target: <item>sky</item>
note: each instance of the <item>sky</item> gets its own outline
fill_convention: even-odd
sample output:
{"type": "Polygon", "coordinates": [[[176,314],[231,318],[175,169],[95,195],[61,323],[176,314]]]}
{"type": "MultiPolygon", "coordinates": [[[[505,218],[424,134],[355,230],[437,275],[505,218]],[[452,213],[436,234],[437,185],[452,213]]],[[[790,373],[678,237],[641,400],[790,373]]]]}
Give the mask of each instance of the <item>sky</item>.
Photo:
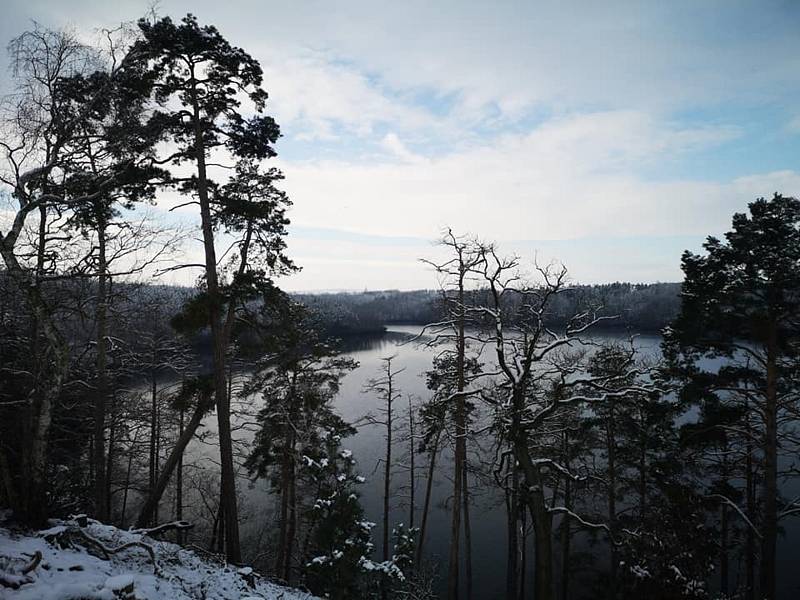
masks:
{"type": "MultiPolygon", "coordinates": [[[[724,234],[733,213],[746,210],[747,202],[776,192],[800,196],[800,3],[792,0],[615,1],[347,1],[163,0],[157,12],[177,19],[190,11],[261,62],[270,99],[267,107],[283,129],[273,164],[285,172],[283,187],[292,199],[289,253],[303,271],[280,282],[288,291],[434,288],[437,279],[418,259],[441,256],[435,242],[444,228],[496,242],[502,250],[542,261],[560,260],[578,283],[680,281],[680,256],[685,249],[699,252],[704,236],[724,234]]],[[[2,45],[36,21],[51,27],[72,27],[85,34],[144,15],[150,2],[135,0],[4,0],[0,28],[2,45]]],[[[192,226],[192,215],[181,215],[192,226]]]]}

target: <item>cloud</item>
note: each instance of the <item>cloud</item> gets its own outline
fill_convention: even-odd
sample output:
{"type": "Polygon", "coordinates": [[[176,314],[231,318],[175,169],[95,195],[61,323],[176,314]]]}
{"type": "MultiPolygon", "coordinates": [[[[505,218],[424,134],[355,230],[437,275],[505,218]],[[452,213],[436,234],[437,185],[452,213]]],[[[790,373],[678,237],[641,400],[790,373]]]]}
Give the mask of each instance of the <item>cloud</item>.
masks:
{"type": "Polygon", "coordinates": [[[306,50],[298,54],[276,58],[274,52],[265,50],[260,53],[267,57],[262,63],[265,75],[265,85],[270,94],[270,110],[285,130],[302,140],[337,139],[336,127],[349,134],[364,138],[373,134],[378,125],[389,123],[411,129],[430,127],[434,119],[423,109],[391,98],[362,72],[350,65],[335,62],[327,54],[306,50]]]}
{"type": "MultiPolygon", "coordinates": [[[[594,235],[662,235],[704,233],[721,223],[757,185],[758,177],[748,184],[687,180],[651,180],[640,174],[648,165],[657,165],[709,148],[733,138],[737,132],[726,127],[684,128],[658,121],[636,111],[615,111],[553,119],[525,134],[507,135],[483,145],[461,149],[444,156],[416,162],[378,161],[310,161],[281,163],[287,175],[285,186],[294,202],[291,218],[299,226],[332,228],[361,233],[429,238],[444,225],[498,239],[563,239],[594,235]]],[[[388,136],[383,141],[400,157],[405,149],[396,137],[388,136]]],[[[798,187],[792,173],[783,178],[783,185],[798,187]]]]}

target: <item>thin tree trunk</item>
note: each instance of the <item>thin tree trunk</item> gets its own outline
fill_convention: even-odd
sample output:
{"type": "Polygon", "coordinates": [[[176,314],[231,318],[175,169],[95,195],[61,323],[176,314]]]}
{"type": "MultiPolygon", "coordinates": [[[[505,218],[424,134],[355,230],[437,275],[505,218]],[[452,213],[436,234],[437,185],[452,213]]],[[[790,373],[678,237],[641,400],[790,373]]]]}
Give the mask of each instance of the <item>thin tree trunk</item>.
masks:
{"type": "Polygon", "coordinates": [[[134,450],[138,437],[139,430],[137,429],[128,454],[128,463],[126,473],[125,487],[123,495],[123,500],[121,510],[121,526],[124,527],[126,523],[126,515],[128,495],[130,487],[131,474],[134,450]]]}
{"type": "MultiPolygon", "coordinates": [[[[178,459],[176,478],[176,521],[183,521],[183,454],[181,453],[178,459]]],[[[184,424],[185,412],[182,408],[179,413],[179,440],[184,432],[184,424]]],[[[176,531],[176,542],[182,545],[185,541],[185,531],[180,529],[176,531]]]]}
{"type": "Polygon", "coordinates": [[[289,472],[290,468],[289,461],[289,445],[290,435],[288,427],[285,434],[284,447],[281,468],[281,488],[278,547],[275,570],[276,574],[280,577],[284,577],[285,570],[287,543],[289,512],[289,481],[290,477],[289,472]]]}
{"type": "Polygon", "coordinates": [[[465,388],[465,350],[464,279],[466,275],[462,252],[459,249],[458,304],[456,311],[457,328],[456,343],[456,375],[457,379],[455,405],[455,423],[454,480],[453,507],[451,523],[451,538],[449,558],[448,581],[448,600],[456,600],[459,596],[459,574],[461,513],[463,502],[464,471],[466,459],[466,410],[463,392],[465,388]]]}
{"type": "Polygon", "coordinates": [[[463,490],[464,542],[465,544],[465,567],[466,589],[466,596],[467,600],[471,600],[472,596],[472,556],[471,533],[471,529],[469,513],[469,490],[467,472],[467,466],[465,462],[462,472],[463,490]]]}
{"type": "MultiPolygon", "coordinates": [[[[617,473],[616,460],[615,411],[614,413],[615,404],[613,400],[609,403],[609,411],[606,422],[606,437],[608,468],[608,483],[607,496],[608,526],[614,531],[617,513],[616,506],[616,477],[617,473]]],[[[608,595],[611,600],[616,599],[617,577],[617,554],[614,544],[610,541],[609,546],[609,580],[608,595]]]]}
{"type": "MultiPolygon", "coordinates": [[[[564,513],[560,526],[561,548],[562,557],[561,564],[561,600],[567,600],[569,597],[569,582],[571,570],[571,559],[570,555],[571,537],[571,522],[569,514],[564,513]]],[[[569,434],[565,430],[563,440],[563,447],[564,465],[568,472],[570,470],[569,447],[569,434]]],[[[568,510],[572,510],[571,482],[569,478],[565,478],[564,495],[564,505],[568,510]]]]}
{"type": "Polygon", "coordinates": [[[526,582],[527,548],[527,514],[525,510],[519,512],[519,554],[520,558],[519,563],[521,567],[517,569],[519,574],[518,593],[517,600],[525,600],[526,582]]]}
{"type": "MultiPolygon", "coordinates": [[[[390,538],[389,523],[390,499],[391,472],[392,450],[392,419],[393,385],[391,369],[391,361],[387,362],[387,393],[386,400],[387,404],[386,423],[386,445],[384,479],[383,518],[383,560],[388,561],[390,557],[390,551],[389,542],[390,538]]],[[[386,600],[388,596],[388,588],[384,580],[381,587],[381,596],[383,600],[386,600]]]]}
{"type": "MultiPolygon", "coordinates": [[[[749,408],[749,403],[746,402],[746,433],[747,437],[746,452],[746,504],[747,516],[751,523],[755,523],[756,515],[756,485],[753,461],[753,454],[754,448],[752,443],[749,408]]],[[[755,535],[751,527],[747,527],[746,532],[745,582],[745,600],[755,600],[755,570],[756,550],[755,535]]]]}
{"type": "Polygon", "coordinates": [[[152,354],[151,358],[152,362],[150,377],[151,376],[150,430],[149,449],[149,494],[152,494],[155,488],[157,476],[156,474],[157,434],[157,381],[155,368],[157,357],[155,332],[154,332],[152,354]]]}
{"type": "Polygon", "coordinates": [[[765,430],[763,443],[764,465],[762,535],[761,562],[759,570],[760,577],[759,596],[767,600],[776,600],[776,578],[777,500],[778,491],[777,482],[777,365],[776,361],[777,351],[777,325],[773,322],[770,326],[767,354],[766,385],[765,404],[764,408],[765,430]]]}
{"type": "Polygon", "coordinates": [[[287,530],[287,546],[285,554],[285,563],[284,578],[287,583],[291,583],[291,576],[292,556],[294,552],[294,544],[296,535],[297,523],[297,503],[296,480],[296,475],[294,463],[294,456],[293,452],[290,461],[289,500],[289,522],[287,530]]]}
{"type": "Polygon", "coordinates": [[[409,528],[414,528],[415,518],[415,449],[414,412],[411,397],[408,397],[409,407],[409,422],[410,456],[410,495],[409,518],[409,528]]]}
{"type": "Polygon", "coordinates": [[[207,405],[203,401],[199,401],[188,424],[176,443],[165,463],[159,475],[155,486],[142,507],[136,522],[136,528],[146,528],[152,522],[157,511],[157,507],[182,454],[195,433],[208,409],[207,405]]]}
{"type": "Polygon", "coordinates": [[[108,521],[108,507],[106,491],[105,436],[105,420],[108,391],[107,368],[107,275],[106,248],[106,227],[102,206],[98,205],[95,209],[97,220],[98,248],[98,284],[96,308],[96,353],[97,387],[95,394],[94,413],[94,448],[93,452],[95,480],[94,487],[95,517],[101,521],[108,521]]]}
{"type": "Polygon", "coordinates": [[[506,581],[506,597],[512,599],[517,596],[518,584],[518,555],[519,551],[518,534],[519,511],[518,502],[518,483],[519,477],[514,458],[510,459],[509,468],[511,472],[511,490],[506,489],[505,494],[507,521],[507,558],[506,581]]]}
{"type": "Polygon", "coordinates": [[[436,461],[441,433],[441,428],[436,434],[435,440],[431,451],[426,484],[425,498],[423,506],[421,525],[417,550],[416,565],[420,565],[423,552],[423,548],[426,536],[427,527],[430,504],[432,493],[432,486],[435,470],[436,461]]]}
{"type": "Polygon", "coordinates": [[[108,510],[109,519],[111,518],[112,496],[112,482],[113,466],[116,455],[116,399],[116,394],[113,392],[110,396],[111,401],[110,412],[111,421],[109,429],[108,450],[106,464],[106,486],[105,493],[108,510]]]}

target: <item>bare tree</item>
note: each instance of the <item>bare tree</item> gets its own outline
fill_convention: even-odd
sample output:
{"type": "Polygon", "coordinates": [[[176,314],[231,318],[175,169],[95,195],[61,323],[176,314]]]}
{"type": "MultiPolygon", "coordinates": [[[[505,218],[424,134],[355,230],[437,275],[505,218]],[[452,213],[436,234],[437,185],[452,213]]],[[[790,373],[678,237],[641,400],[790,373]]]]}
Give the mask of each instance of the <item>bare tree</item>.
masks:
{"type": "MultiPolygon", "coordinates": [[[[395,425],[394,402],[402,397],[395,378],[406,369],[393,369],[392,364],[395,356],[382,358],[382,375],[369,381],[365,388],[365,392],[377,395],[381,405],[375,414],[371,414],[366,417],[366,421],[374,425],[379,425],[385,428],[385,454],[383,460],[384,473],[383,478],[382,554],[384,563],[388,563],[391,557],[390,552],[390,519],[391,479],[393,462],[393,436],[395,425]]],[[[388,597],[388,584],[383,580],[381,588],[381,595],[384,600],[388,597]]]]}
{"type": "Polygon", "coordinates": [[[456,236],[449,228],[440,243],[453,256],[442,262],[422,261],[434,268],[440,280],[441,295],[446,315],[445,320],[425,326],[424,332],[432,332],[434,344],[445,342],[452,345],[454,380],[450,396],[445,404],[453,403],[452,411],[455,428],[453,433],[454,449],[453,504],[451,522],[451,539],[447,582],[448,598],[454,600],[459,597],[460,536],[463,519],[466,553],[466,578],[467,598],[471,598],[472,582],[471,551],[471,534],[469,524],[469,509],[467,471],[468,406],[467,397],[475,392],[467,390],[467,328],[469,314],[466,303],[466,296],[470,280],[482,258],[472,241],[456,236]]]}

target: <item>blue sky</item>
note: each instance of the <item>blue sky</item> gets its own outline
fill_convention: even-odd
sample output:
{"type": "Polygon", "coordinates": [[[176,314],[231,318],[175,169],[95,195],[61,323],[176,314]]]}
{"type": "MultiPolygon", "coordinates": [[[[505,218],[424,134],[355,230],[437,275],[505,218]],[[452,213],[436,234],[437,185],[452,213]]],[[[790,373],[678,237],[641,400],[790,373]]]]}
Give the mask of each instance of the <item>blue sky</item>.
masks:
{"type": "MultiPolygon", "coordinates": [[[[286,173],[285,187],[294,202],[289,250],[304,271],[282,282],[289,289],[431,288],[436,280],[416,259],[437,255],[433,242],[443,226],[496,241],[509,251],[564,261],[578,282],[680,280],[679,259],[684,248],[698,250],[705,235],[724,233],[734,212],[744,210],[749,200],[777,192],[800,195],[800,3],[792,1],[554,2],[493,2],[445,1],[370,2],[164,1],[157,10],[177,18],[190,10],[262,61],[270,109],[283,128],[277,163],[286,173]]],[[[13,1],[4,5],[0,34],[5,42],[35,19],[48,26],[72,26],[89,38],[95,29],[138,17],[147,10],[147,1],[13,1]]]]}

